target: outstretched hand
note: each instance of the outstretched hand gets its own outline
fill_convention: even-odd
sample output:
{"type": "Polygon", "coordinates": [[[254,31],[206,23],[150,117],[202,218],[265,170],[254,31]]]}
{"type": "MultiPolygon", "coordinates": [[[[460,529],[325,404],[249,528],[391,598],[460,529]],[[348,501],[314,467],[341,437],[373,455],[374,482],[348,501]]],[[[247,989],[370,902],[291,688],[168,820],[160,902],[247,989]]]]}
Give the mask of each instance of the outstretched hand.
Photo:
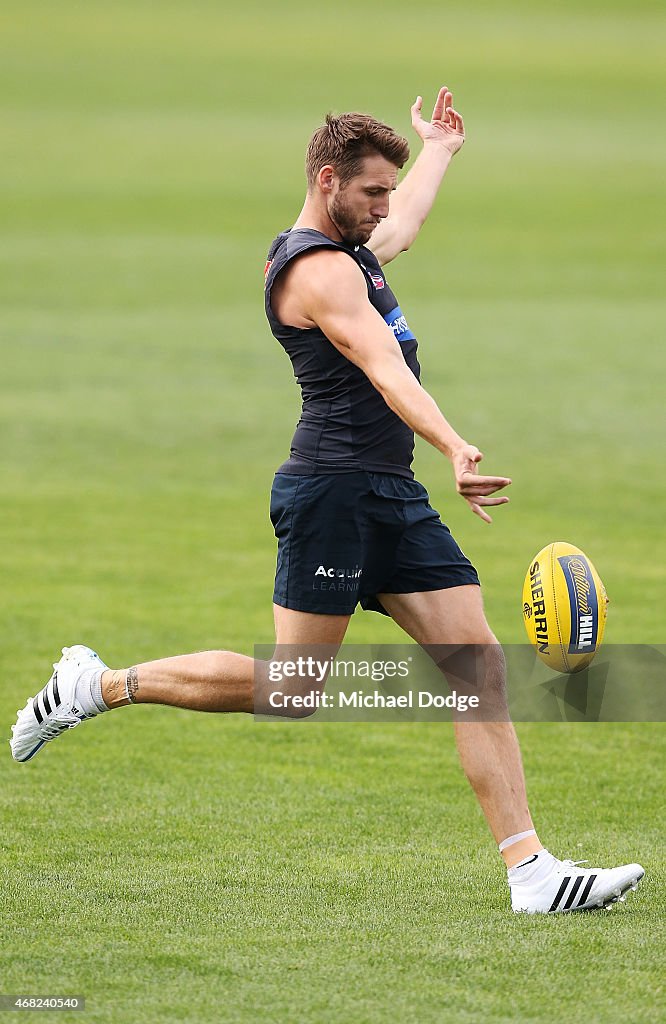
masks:
{"type": "Polygon", "coordinates": [[[487,523],[491,523],[492,519],[484,510],[483,506],[494,506],[507,503],[510,499],[506,496],[490,497],[497,491],[511,484],[511,479],[503,477],[478,476],[478,464],[483,458],[482,453],[474,445],[465,445],[453,454],[452,461],[456,482],[456,488],[458,492],[468,503],[472,511],[487,523]]]}
{"type": "Polygon", "coordinates": [[[426,121],[422,116],[422,97],[418,96],[411,109],[412,124],[415,131],[424,142],[429,141],[439,142],[454,155],[462,146],[465,140],[464,123],[461,115],[454,110],[452,105],[453,97],[446,87],[442,87],[439,91],[434,107],[431,121],[426,121]]]}

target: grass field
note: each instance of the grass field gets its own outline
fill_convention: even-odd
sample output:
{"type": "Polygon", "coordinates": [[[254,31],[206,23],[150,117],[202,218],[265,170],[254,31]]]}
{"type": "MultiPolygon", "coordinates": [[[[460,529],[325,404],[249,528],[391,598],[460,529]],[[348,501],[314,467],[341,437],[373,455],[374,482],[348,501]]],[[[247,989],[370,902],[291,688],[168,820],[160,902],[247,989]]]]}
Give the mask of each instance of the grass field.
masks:
{"type": "MultiPolygon", "coordinates": [[[[388,271],[419,342],[425,382],[459,430],[485,452],[487,470],[512,475],[511,503],[485,528],[454,495],[449,468],[421,443],[415,469],[483,577],[489,618],[502,642],[521,643],[520,586],[531,555],[553,538],[575,542],[593,558],[611,594],[610,643],[663,644],[663,324],[663,263],[658,212],[666,144],[658,128],[666,19],[655,2],[469,2],[463,11],[389,3],[370,11],[343,0],[332,13],[304,4],[246,4],[234,15],[218,3],[26,1],[6,3],[0,15],[0,228],[3,642],[0,723],[7,738],[16,708],[43,682],[62,644],[89,642],[114,666],[211,646],[245,651],[271,640],[274,542],[267,512],[271,475],[286,453],[299,406],[290,366],[264,323],[261,288],[266,248],[300,209],[304,143],[327,109],[368,109],[407,133],[412,99],[448,83],[469,131],[437,207],[414,250],[388,271]]],[[[25,768],[1,760],[2,993],[83,994],[90,1022],[388,1022],[643,1022],[663,1020],[663,725],[519,725],[536,823],[554,853],[608,864],[640,859],[649,872],[640,891],[613,913],[533,920],[509,915],[503,870],[458,764],[448,725],[271,725],[145,706],[102,718],[49,747],[25,768]]],[[[379,616],[358,614],[348,640],[397,642],[399,630],[379,616]]]]}

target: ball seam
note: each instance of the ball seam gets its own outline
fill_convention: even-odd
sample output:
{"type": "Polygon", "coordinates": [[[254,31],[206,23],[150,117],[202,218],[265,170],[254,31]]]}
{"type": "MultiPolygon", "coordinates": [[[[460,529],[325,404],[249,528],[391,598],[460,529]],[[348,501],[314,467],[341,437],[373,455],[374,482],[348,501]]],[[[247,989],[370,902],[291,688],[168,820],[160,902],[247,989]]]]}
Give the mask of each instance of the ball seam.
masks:
{"type": "Polygon", "coordinates": [[[569,672],[570,668],[568,658],[563,646],[561,634],[558,610],[556,594],[554,563],[555,555],[554,544],[551,548],[550,557],[551,585],[556,622],[558,641],[560,648],[563,664],[566,672],[569,672]]]}

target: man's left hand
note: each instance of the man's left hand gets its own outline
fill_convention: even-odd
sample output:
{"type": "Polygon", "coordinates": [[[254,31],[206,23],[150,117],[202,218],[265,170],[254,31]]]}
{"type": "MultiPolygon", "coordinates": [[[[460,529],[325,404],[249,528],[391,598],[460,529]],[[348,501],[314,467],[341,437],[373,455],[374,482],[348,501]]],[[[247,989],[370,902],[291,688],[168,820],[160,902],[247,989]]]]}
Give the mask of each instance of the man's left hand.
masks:
{"type": "Polygon", "coordinates": [[[431,121],[425,121],[421,114],[423,100],[421,96],[417,97],[411,109],[412,124],[415,131],[424,142],[438,142],[453,155],[461,148],[465,140],[464,124],[462,117],[452,106],[453,100],[452,94],[446,87],[442,87],[439,91],[434,107],[431,121]]]}

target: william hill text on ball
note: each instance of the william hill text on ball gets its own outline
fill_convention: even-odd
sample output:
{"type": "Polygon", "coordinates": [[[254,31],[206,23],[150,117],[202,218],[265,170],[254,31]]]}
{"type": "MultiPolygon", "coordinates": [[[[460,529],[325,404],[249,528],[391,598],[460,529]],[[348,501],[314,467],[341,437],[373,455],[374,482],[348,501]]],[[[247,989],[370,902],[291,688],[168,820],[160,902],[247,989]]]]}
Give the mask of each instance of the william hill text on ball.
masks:
{"type": "Polygon", "coordinates": [[[523,590],[523,612],[526,631],[540,659],[556,671],[570,673],[582,670],[589,665],[602,642],[606,619],[608,598],[603,584],[591,562],[579,548],[565,542],[554,542],[541,550],[532,562],[526,575],[523,590]]]}

